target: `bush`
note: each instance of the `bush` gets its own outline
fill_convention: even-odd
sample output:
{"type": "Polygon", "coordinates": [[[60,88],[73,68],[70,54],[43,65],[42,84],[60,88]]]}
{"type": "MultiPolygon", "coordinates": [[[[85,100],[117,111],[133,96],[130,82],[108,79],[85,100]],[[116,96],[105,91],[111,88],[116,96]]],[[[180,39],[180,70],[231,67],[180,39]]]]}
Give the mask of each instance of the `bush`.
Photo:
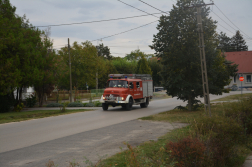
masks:
{"type": "Polygon", "coordinates": [[[226,116],[235,120],[244,128],[245,134],[247,134],[251,135],[252,133],[252,97],[248,98],[250,99],[245,99],[239,102],[231,103],[225,110],[225,116],[226,116]]]}
{"type": "Polygon", "coordinates": [[[95,107],[102,107],[102,103],[98,102],[100,101],[95,101],[94,103],[95,107]]]}
{"type": "Polygon", "coordinates": [[[36,101],[36,96],[32,94],[31,97],[27,98],[26,101],[26,106],[28,107],[32,107],[36,104],[37,100],[36,101]]]}
{"type": "Polygon", "coordinates": [[[63,104],[57,103],[51,103],[47,105],[45,106],[47,107],[63,107],[63,104]]]}
{"type": "Polygon", "coordinates": [[[234,146],[244,140],[243,130],[241,126],[234,120],[229,118],[221,117],[204,117],[199,119],[192,124],[192,128],[194,129],[195,133],[196,136],[201,137],[203,141],[204,141],[208,151],[207,152],[208,159],[212,159],[214,166],[223,166],[227,165],[226,162],[230,162],[230,160],[236,157],[237,157],[236,153],[234,150],[234,146]]]}
{"type": "Polygon", "coordinates": [[[23,103],[19,103],[14,109],[14,111],[19,112],[23,109],[24,105],[23,103]]]}
{"type": "Polygon", "coordinates": [[[11,94],[7,94],[9,95],[0,95],[0,113],[9,112],[14,105],[14,100],[11,96],[11,94]]]}
{"type": "Polygon", "coordinates": [[[95,107],[94,103],[87,103],[85,107],[95,107]]]}
{"type": "Polygon", "coordinates": [[[74,102],[70,103],[66,106],[69,107],[83,107],[85,106],[81,103],[77,102],[74,102]]]}
{"type": "Polygon", "coordinates": [[[166,144],[167,152],[171,154],[170,158],[175,160],[179,163],[176,164],[176,166],[181,167],[185,166],[188,167],[193,167],[198,166],[196,167],[202,166],[204,159],[204,153],[206,149],[205,145],[198,139],[196,138],[187,137],[177,142],[170,142],[166,144]]]}

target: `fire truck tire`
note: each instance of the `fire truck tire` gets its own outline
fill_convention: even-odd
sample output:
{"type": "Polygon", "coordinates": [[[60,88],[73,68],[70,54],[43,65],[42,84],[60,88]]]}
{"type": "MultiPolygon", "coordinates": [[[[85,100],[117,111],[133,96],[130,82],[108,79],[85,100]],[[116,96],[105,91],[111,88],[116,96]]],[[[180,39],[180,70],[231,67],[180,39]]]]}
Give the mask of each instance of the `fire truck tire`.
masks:
{"type": "Polygon", "coordinates": [[[131,97],[129,100],[129,104],[128,102],[125,106],[126,110],[131,110],[132,108],[133,103],[133,99],[131,97]]]}
{"type": "Polygon", "coordinates": [[[104,103],[102,103],[102,107],[104,111],[108,110],[108,104],[104,103]]]}
{"type": "Polygon", "coordinates": [[[144,103],[142,103],[140,104],[141,108],[145,108],[148,107],[149,103],[149,98],[146,98],[146,102],[144,103]]]}

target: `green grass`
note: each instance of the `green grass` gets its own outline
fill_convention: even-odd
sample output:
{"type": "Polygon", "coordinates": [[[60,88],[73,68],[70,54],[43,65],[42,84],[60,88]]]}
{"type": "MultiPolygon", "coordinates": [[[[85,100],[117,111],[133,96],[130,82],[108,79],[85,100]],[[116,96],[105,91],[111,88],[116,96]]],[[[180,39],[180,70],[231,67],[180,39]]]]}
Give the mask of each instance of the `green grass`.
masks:
{"type": "Polygon", "coordinates": [[[42,118],[46,117],[62,115],[75,113],[79,112],[92,111],[89,109],[74,109],[70,110],[66,110],[65,112],[63,112],[59,110],[42,110],[28,111],[16,112],[0,113],[0,124],[12,122],[17,122],[26,120],[42,118]]]}
{"type": "Polygon", "coordinates": [[[164,95],[164,93],[154,92],[153,94],[153,98],[156,99],[162,99],[171,98],[171,96],[169,96],[165,93],[164,95]]]}
{"type": "Polygon", "coordinates": [[[237,100],[250,97],[252,96],[252,93],[248,93],[244,94],[241,95],[241,94],[232,95],[224,97],[219,99],[213,100],[211,101],[228,101],[237,100]]]}

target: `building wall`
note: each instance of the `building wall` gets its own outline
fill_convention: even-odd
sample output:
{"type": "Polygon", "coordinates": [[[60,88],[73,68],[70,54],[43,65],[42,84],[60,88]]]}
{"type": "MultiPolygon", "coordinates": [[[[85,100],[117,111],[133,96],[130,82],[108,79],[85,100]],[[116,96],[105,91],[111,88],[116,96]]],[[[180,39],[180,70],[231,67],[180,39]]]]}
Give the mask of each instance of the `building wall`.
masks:
{"type": "Polygon", "coordinates": [[[242,87],[245,88],[252,88],[252,73],[243,73],[245,74],[241,74],[239,75],[244,77],[244,81],[243,82],[239,81],[239,77],[238,75],[235,77],[230,77],[231,80],[232,78],[232,80],[228,86],[229,87],[230,87],[235,84],[240,88],[241,88],[241,83],[242,85],[242,87]]]}

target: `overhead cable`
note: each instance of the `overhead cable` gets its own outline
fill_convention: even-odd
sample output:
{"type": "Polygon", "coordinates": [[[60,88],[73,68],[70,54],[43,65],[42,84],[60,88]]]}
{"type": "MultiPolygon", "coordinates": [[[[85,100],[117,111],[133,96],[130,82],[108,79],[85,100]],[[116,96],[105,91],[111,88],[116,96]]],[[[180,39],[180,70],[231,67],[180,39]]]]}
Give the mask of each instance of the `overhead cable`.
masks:
{"type": "Polygon", "coordinates": [[[155,17],[159,18],[159,17],[144,11],[133,6],[119,0],[118,1],[126,5],[138,10],[142,12],[146,13],[155,17]]]}
{"type": "Polygon", "coordinates": [[[111,37],[125,33],[139,28],[146,26],[158,21],[158,20],[151,22],[138,27],[125,31],[112,35],[104,37],[94,40],[90,41],[92,42],[95,41],[100,40],[111,37]]]}
{"type": "Polygon", "coordinates": [[[220,10],[218,6],[215,4],[214,4],[221,13],[227,18],[230,22],[244,34],[248,37],[250,38],[251,37],[246,34],[240,29],[238,28],[240,27],[237,27],[225,14],[221,11],[223,10],[220,10]]]}

